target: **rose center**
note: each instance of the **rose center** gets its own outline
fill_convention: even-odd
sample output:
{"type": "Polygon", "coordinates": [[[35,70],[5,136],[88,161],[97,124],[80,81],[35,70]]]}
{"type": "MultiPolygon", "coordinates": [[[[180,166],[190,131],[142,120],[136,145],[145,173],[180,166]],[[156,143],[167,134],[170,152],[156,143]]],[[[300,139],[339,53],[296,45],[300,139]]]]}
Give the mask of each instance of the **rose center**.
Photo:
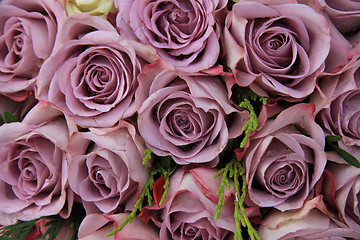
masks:
{"type": "Polygon", "coordinates": [[[189,22],[189,18],[187,14],[184,12],[178,9],[170,13],[169,17],[171,17],[169,18],[175,22],[180,23],[185,23],[189,22]]]}
{"type": "Polygon", "coordinates": [[[177,134],[183,134],[187,135],[191,133],[193,129],[193,127],[189,118],[188,114],[184,111],[178,111],[174,116],[175,127],[174,130],[175,130],[177,134]]]}
{"type": "Polygon", "coordinates": [[[92,171],[92,177],[93,181],[99,184],[105,184],[105,180],[103,174],[104,170],[99,167],[94,167],[94,169],[92,171]]]}
{"type": "Polygon", "coordinates": [[[26,163],[24,167],[21,172],[22,176],[25,181],[31,181],[36,180],[37,174],[36,168],[35,167],[30,161],[26,161],[26,163]]]}

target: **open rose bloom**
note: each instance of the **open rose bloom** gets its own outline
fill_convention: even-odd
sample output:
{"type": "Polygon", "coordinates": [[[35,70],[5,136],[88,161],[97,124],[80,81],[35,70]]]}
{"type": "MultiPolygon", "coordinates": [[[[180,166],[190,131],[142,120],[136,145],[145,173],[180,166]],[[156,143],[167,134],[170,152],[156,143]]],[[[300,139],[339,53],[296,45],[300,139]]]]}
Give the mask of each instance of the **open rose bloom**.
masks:
{"type": "Polygon", "coordinates": [[[117,240],[137,240],[202,239],[206,240],[360,239],[360,0],[0,0],[0,239],[38,240],[42,239],[117,240]]]}

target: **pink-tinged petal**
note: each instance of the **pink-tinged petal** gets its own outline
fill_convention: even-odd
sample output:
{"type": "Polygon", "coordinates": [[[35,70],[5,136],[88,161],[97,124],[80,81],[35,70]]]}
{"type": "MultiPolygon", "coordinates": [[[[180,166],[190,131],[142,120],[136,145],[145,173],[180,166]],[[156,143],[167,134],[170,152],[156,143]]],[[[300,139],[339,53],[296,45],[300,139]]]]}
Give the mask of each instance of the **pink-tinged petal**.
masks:
{"type": "MultiPolygon", "coordinates": [[[[86,216],[80,226],[78,236],[80,240],[92,240],[106,238],[106,235],[119,226],[122,222],[128,215],[128,214],[123,213],[115,215],[108,215],[93,214],[86,216]]],[[[139,219],[135,218],[133,222],[126,225],[121,231],[116,233],[108,239],[120,240],[121,239],[128,240],[132,239],[136,240],[145,239],[154,240],[159,239],[158,235],[156,230],[147,225],[139,219]],[[141,229],[141,231],[138,230],[141,229]]]]}

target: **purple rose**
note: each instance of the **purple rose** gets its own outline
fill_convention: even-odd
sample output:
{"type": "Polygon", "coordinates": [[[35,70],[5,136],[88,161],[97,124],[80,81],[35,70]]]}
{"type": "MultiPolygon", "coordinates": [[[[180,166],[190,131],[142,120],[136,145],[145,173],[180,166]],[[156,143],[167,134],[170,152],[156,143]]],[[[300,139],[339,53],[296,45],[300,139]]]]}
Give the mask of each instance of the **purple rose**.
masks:
{"type": "Polygon", "coordinates": [[[53,103],[71,117],[80,127],[112,127],[121,119],[131,117],[136,111],[134,103],[135,91],[138,85],[137,77],[144,64],[158,58],[154,50],[147,46],[134,42],[124,40],[104,18],[83,14],[76,14],[69,17],[60,34],[59,40],[62,44],[57,46],[58,50],[45,62],[39,74],[37,84],[37,97],[53,103]]]}
{"type": "MultiPolygon", "coordinates": [[[[339,146],[354,156],[358,159],[360,159],[360,130],[358,126],[360,117],[360,108],[359,104],[360,98],[360,88],[354,88],[356,89],[346,91],[333,100],[328,107],[323,109],[317,114],[316,119],[318,123],[322,126],[325,134],[328,135],[338,135],[343,138],[338,142],[339,146]]],[[[356,75],[356,80],[359,85],[359,79],[356,75]]]]}
{"type": "Polygon", "coordinates": [[[337,224],[332,218],[331,213],[325,206],[320,195],[314,198],[305,202],[304,207],[298,210],[282,212],[274,209],[270,211],[261,224],[258,230],[259,236],[264,240],[271,240],[275,239],[288,240],[292,239],[307,240],[330,239],[357,239],[360,237],[360,233],[353,230],[337,224]]]}
{"type": "MultiPolygon", "coordinates": [[[[235,224],[234,217],[234,199],[232,195],[234,191],[233,184],[229,192],[227,189],[224,195],[226,204],[222,207],[220,217],[216,221],[214,217],[216,210],[215,208],[220,197],[215,193],[220,186],[221,179],[213,177],[217,169],[196,168],[187,173],[181,169],[177,170],[170,178],[169,191],[163,205],[160,209],[161,215],[159,220],[154,222],[160,229],[160,239],[172,239],[176,240],[181,239],[234,239],[235,224]]],[[[145,211],[141,217],[147,221],[147,217],[153,218],[157,214],[145,212],[152,208],[146,207],[145,211]]]]}
{"type": "Polygon", "coordinates": [[[44,60],[47,59],[52,51],[55,40],[58,27],[66,16],[64,11],[59,3],[55,1],[39,0],[31,0],[27,1],[17,0],[11,0],[0,3],[0,92],[4,94],[8,95],[17,100],[24,100],[27,96],[29,91],[33,90],[38,72],[44,60]]]}
{"type": "Polygon", "coordinates": [[[334,198],[336,202],[336,208],[339,214],[340,220],[344,223],[350,228],[358,232],[358,236],[360,237],[360,207],[358,199],[360,198],[360,169],[350,165],[346,162],[334,152],[327,153],[329,160],[326,169],[331,172],[334,178],[335,185],[335,189],[334,198]]]}
{"type": "Polygon", "coordinates": [[[248,86],[259,95],[279,96],[290,101],[300,101],[314,91],[316,74],[323,69],[325,60],[329,52],[330,44],[329,28],[325,19],[311,8],[302,4],[285,4],[267,6],[256,2],[238,2],[233,7],[232,11],[227,16],[224,31],[224,51],[227,65],[235,75],[239,86],[248,86]]]}
{"type": "Polygon", "coordinates": [[[24,220],[34,219],[42,216],[55,215],[59,213],[64,216],[68,216],[72,206],[73,194],[67,185],[68,169],[67,145],[69,141],[69,135],[75,130],[75,125],[69,121],[67,122],[60,111],[49,104],[44,102],[41,102],[30,111],[22,122],[17,122],[5,124],[0,127],[0,190],[0,212],[17,215],[19,219],[24,220]]]}
{"type": "Polygon", "coordinates": [[[338,97],[345,92],[350,91],[356,89],[360,87],[360,61],[355,57],[339,70],[334,73],[330,73],[324,74],[318,78],[317,83],[317,90],[312,94],[310,98],[310,102],[313,102],[316,106],[317,112],[324,108],[329,108],[330,104],[338,97]]]}
{"type": "Polygon", "coordinates": [[[239,110],[229,100],[225,85],[219,78],[208,76],[194,76],[182,75],[170,69],[172,68],[161,61],[144,67],[143,71],[139,76],[139,87],[136,93],[136,100],[138,108],[138,125],[139,131],[148,147],[156,154],[160,156],[171,156],[176,163],[183,165],[193,163],[209,163],[216,164],[218,160],[218,155],[225,147],[229,139],[239,136],[242,132],[242,127],[249,117],[248,112],[239,110]]]}
{"type": "Polygon", "coordinates": [[[316,0],[315,2],[326,14],[328,18],[334,25],[338,31],[344,35],[347,40],[354,46],[358,45],[359,36],[358,31],[360,27],[360,4],[357,0],[316,0]]]}
{"type": "Polygon", "coordinates": [[[102,212],[108,213],[116,209],[120,204],[124,204],[132,197],[136,195],[138,190],[142,188],[148,177],[148,167],[142,165],[142,163],[145,147],[142,140],[136,131],[134,126],[126,122],[121,122],[118,127],[111,129],[93,129],[89,132],[78,132],[73,135],[70,141],[69,147],[72,158],[69,168],[69,184],[72,190],[81,197],[82,201],[87,213],[102,212]]]}
{"type": "Polygon", "coordinates": [[[288,108],[280,112],[275,119],[272,118],[267,120],[262,128],[251,138],[249,146],[244,157],[249,195],[250,199],[256,204],[261,207],[273,207],[282,211],[301,208],[304,202],[322,174],[327,160],[324,150],[324,135],[322,130],[314,121],[314,106],[310,104],[301,103],[288,108]]]}
{"type": "Polygon", "coordinates": [[[220,50],[219,42],[220,30],[217,14],[220,10],[225,10],[227,0],[186,0],[180,1],[158,0],[116,0],[115,5],[119,10],[117,21],[117,25],[120,30],[120,34],[127,38],[138,39],[143,43],[148,44],[154,47],[162,58],[175,66],[176,69],[187,72],[195,72],[212,67],[217,61],[220,50]]]}

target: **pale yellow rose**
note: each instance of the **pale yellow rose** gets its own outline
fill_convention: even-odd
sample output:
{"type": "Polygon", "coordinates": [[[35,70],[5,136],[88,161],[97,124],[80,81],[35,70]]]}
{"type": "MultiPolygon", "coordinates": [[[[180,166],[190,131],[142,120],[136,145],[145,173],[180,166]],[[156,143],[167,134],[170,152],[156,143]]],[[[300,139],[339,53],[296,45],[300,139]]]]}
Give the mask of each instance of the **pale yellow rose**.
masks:
{"type": "Polygon", "coordinates": [[[65,5],[68,16],[69,16],[76,13],[88,13],[88,14],[101,16],[104,15],[106,16],[109,12],[117,10],[116,9],[113,0],[66,0],[65,5]]]}

